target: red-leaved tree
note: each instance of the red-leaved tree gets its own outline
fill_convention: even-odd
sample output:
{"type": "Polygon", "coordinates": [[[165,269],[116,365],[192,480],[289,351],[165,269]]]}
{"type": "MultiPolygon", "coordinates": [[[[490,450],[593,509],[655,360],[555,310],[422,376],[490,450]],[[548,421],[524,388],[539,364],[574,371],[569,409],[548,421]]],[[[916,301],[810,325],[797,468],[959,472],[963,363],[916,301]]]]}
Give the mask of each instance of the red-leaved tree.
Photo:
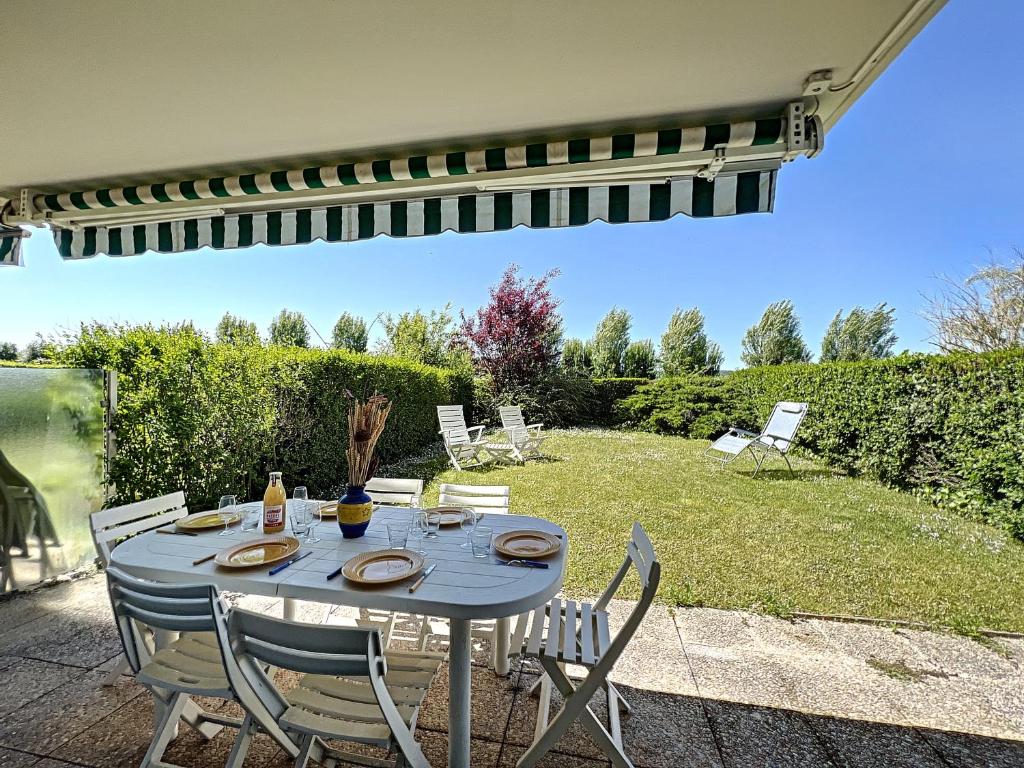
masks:
{"type": "Polygon", "coordinates": [[[518,275],[518,266],[514,264],[508,267],[499,283],[491,288],[489,303],[477,310],[475,317],[462,317],[462,331],[479,369],[492,377],[496,391],[531,383],[557,363],[561,342],[561,319],[556,312],[559,302],[552,294],[549,287],[550,280],[558,275],[558,270],[552,270],[540,278],[521,279],[518,275]]]}

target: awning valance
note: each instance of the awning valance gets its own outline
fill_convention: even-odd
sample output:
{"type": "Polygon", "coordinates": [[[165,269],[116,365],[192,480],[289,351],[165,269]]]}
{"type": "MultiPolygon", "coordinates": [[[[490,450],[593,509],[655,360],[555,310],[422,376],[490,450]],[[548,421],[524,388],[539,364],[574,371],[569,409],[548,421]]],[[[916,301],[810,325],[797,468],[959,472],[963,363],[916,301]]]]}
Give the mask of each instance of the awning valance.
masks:
{"type": "Polygon", "coordinates": [[[820,149],[820,124],[805,115],[800,102],[788,106],[786,116],[740,122],[428,154],[257,173],[42,195],[24,189],[17,204],[2,219],[8,224],[49,224],[64,258],[83,258],[99,254],[128,255],[151,251],[170,253],[207,247],[224,248],[365,239],[382,234],[395,237],[506,230],[520,225],[535,228],[575,226],[599,220],[614,223],[664,220],[680,213],[699,218],[772,211],[776,174],[783,162],[820,149]]]}
{"type": "Polygon", "coordinates": [[[217,249],[248,247],[255,244],[288,245],[317,241],[340,242],[372,238],[378,235],[406,237],[438,234],[447,231],[464,233],[508,230],[518,226],[537,228],[577,226],[599,220],[614,223],[664,220],[680,213],[698,218],[770,211],[773,203],[775,171],[753,172],[708,179],[685,179],[666,183],[584,187],[491,193],[258,212],[129,225],[55,230],[55,239],[62,256],[69,259],[87,258],[99,254],[118,256],[146,252],[175,253],[210,247],[217,249]]]}

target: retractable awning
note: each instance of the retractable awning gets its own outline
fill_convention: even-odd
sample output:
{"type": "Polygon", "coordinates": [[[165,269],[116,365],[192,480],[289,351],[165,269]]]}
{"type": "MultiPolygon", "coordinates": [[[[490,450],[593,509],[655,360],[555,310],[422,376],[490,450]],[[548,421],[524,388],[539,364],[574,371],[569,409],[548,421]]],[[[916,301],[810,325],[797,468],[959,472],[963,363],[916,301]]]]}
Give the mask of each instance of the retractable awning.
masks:
{"type": "Polygon", "coordinates": [[[796,103],[786,117],[540,143],[355,162],[242,175],[30,196],[33,221],[50,223],[60,254],[67,259],[152,252],[175,253],[210,247],[217,249],[367,239],[381,234],[396,237],[507,230],[519,226],[538,228],[577,226],[600,220],[611,223],[658,221],[677,215],[712,217],[772,211],[777,170],[784,160],[820,147],[819,130],[796,103]]]}

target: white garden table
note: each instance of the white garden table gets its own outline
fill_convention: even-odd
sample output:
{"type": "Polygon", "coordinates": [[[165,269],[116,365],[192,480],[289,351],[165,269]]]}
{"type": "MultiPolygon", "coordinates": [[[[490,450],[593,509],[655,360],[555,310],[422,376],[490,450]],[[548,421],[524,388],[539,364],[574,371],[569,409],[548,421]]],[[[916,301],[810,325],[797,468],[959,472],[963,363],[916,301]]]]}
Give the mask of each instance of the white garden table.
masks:
{"type": "MultiPolygon", "coordinates": [[[[314,553],[272,577],[267,567],[238,570],[220,568],[212,560],[194,567],[193,560],[263,534],[259,531],[241,533],[236,525],[233,536],[218,536],[215,529],[192,537],[146,533],[121,543],[111,553],[111,564],[135,576],[168,583],[212,583],[222,590],[447,618],[451,621],[449,701],[449,766],[467,768],[470,764],[471,664],[471,620],[498,618],[498,658],[507,658],[510,618],[548,602],[561,589],[568,545],[548,560],[550,569],[517,568],[499,564],[493,552],[487,559],[475,559],[468,550],[459,547],[466,535],[457,527],[441,529],[438,538],[424,541],[427,564],[437,563],[437,567],[415,593],[408,593],[409,581],[386,587],[368,588],[349,583],[342,575],[328,582],[325,576],[357,553],[388,547],[385,525],[388,521],[408,523],[412,510],[383,507],[377,509],[364,538],[344,540],[336,523],[328,518],[316,530],[322,542],[302,545],[301,552],[310,550],[314,553]]],[[[516,515],[485,515],[480,525],[490,525],[497,534],[507,530],[532,529],[559,535],[567,543],[566,534],[559,526],[538,518],[516,515]]]]}

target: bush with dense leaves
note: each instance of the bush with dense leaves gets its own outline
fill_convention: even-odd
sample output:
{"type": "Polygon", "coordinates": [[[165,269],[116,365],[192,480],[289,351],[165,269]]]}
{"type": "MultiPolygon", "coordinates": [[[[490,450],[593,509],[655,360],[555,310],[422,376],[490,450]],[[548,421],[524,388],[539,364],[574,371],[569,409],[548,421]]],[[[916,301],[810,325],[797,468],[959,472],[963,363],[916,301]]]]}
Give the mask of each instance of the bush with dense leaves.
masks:
{"type": "Polygon", "coordinates": [[[745,421],[744,413],[737,413],[734,392],[728,377],[692,376],[667,377],[644,383],[631,395],[619,401],[615,407],[615,413],[625,425],[646,431],[705,439],[716,437],[738,422],[745,421]]]}
{"type": "Polygon", "coordinates": [[[110,481],[117,485],[113,503],[123,503],[183,489],[189,504],[198,508],[215,503],[220,494],[230,492],[250,499],[261,495],[267,471],[282,470],[287,484],[306,484],[316,497],[336,497],[346,476],[345,449],[347,444],[346,389],[358,395],[379,391],[396,402],[378,448],[383,462],[394,461],[438,439],[435,405],[460,402],[472,408],[472,385],[467,376],[402,360],[332,350],[212,344],[190,326],[167,329],[147,327],[113,329],[96,326],[83,328],[80,336],[61,350],[58,361],[66,365],[117,370],[120,400],[114,424],[118,452],[110,468],[110,481]]]}

